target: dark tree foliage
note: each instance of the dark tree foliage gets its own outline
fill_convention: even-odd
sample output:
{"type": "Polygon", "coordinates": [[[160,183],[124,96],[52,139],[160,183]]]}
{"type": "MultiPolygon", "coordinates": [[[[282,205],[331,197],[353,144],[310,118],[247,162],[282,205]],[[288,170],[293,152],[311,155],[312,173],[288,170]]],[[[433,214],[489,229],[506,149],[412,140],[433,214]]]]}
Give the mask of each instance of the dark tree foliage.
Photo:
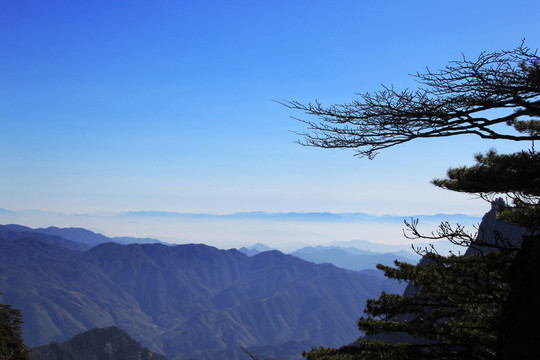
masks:
{"type": "Polygon", "coordinates": [[[297,119],[307,125],[308,131],[300,134],[305,140],[298,142],[304,145],[326,148],[354,149],[357,155],[372,158],[381,150],[419,138],[432,138],[471,134],[487,139],[503,139],[519,141],[531,141],[540,139],[540,123],[533,118],[540,116],[540,57],[523,44],[512,51],[483,53],[475,60],[462,59],[451,63],[444,69],[434,72],[418,73],[414,75],[422,87],[416,90],[397,91],[392,87],[385,87],[381,90],[373,93],[358,94],[359,98],[349,103],[324,106],[319,102],[304,104],[294,101],[281,101],[280,103],[292,109],[299,110],[320,120],[297,119]],[[500,124],[508,125],[507,130],[499,128],[500,124]],[[492,110],[499,110],[495,116],[488,116],[493,114],[492,110]]]}
{"type": "Polygon", "coordinates": [[[23,341],[21,328],[22,322],[22,316],[21,311],[13,308],[10,305],[0,304],[0,360],[17,360],[28,359],[27,355],[28,353],[23,341]]]}
{"type": "Polygon", "coordinates": [[[533,146],[527,151],[502,155],[493,150],[475,157],[476,165],[449,169],[446,178],[433,180],[433,185],[450,190],[474,194],[490,201],[503,195],[511,203],[498,202],[497,218],[525,229],[525,235],[516,242],[493,229],[489,241],[481,234],[470,234],[460,225],[441,224],[437,231],[426,235],[417,231],[417,222],[406,223],[410,239],[447,240],[467,248],[466,254],[439,255],[434,248],[418,250],[424,257],[418,265],[395,262],[396,268],[378,265],[388,278],[409,282],[408,290],[402,295],[382,293],[378,299],[369,300],[364,311],[366,315],[358,320],[358,328],[365,334],[354,343],[337,349],[327,348],[314,349],[303,354],[308,359],[495,359],[540,358],[540,336],[528,330],[540,320],[540,301],[534,292],[540,285],[540,155],[534,150],[534,141],[540,139],[540,57],[522,44],[514,50],[481,54],[476,60],[463,59],[452,63],[442,70],[414,75],[423,87],[413,91],[407,90],[399,92],[388,86],[378,92],[361,95],[359,99],[350,103],[325,107],[318,103],[305,105],[294,101],[281,102],[286,106],[317,117],[319,121],[299,120],[308,125],[309,132],[302,133],[304,145],[328,148],[352,148],[357,156],[373,158],[380,150],[420,138],[432,138],[471,134],[490,139],[529,141],[533,146]]]}
{"type": "Polygon", "coordinates": [[[433,184],[452,190],[476,194],[490,200],[492,196],[504,194],[512,198],[517,205],[510,206],[500,202],[497,216],[526,230],[522,242],[513,242],[498,233],[493,234],[494,241],[488,241],[480,234],[470,234],[461,226],[452,227],[449,223],[442,223],[437,231],[423,235],[417,228],[417,220],[407,224],[409,239],[449,240],[468,249],[466,255],[456,254],[441,256],[433,249],[416,249],[425,256],[419,265],[396,262],[397,268],[378,266],[390,278],[408,282],[415,290],[403,295],[382,293],[377,300],[368,300],[364,313],[368,315],[358,320],[358,328],[368,336],[359,338],[355,344],[338,349],[315,349],[304,355],[309,359],[504,359],[529,358],[540,354],[537,344],[540,336],[528,329],[540,318],[538,298],[535,293],[540,285],[540,250],[538,213],[540,194],[535,184],[540,176],[540,169],[536,164],[540,155],[532,151],[500,156],[491,150],[488,154],[476,156],[476,165],[449,170],[446,179],[433,180],[433,184]],[[382,334],[393,334],[393,342],[381,341],[389,336],[373,337],[382,334]]]}
{"type": "Polygon", "coordinates": [[[360,318],[357,323],[359,328],[366,336],[361,337],[353,344],[337,349],[315,349],[303,355],[310,359],[494,359],[497,349],[497,331],[504,301],[508,298],[510,287],[507,274],[516,250],[508,247],[494,252],[483,242],[477,243],[475,235],[467,233],[462,227],[453,228],[447,223],[441,225],[440,229],[431,236],[421,235],[417,229],[417,222],[407,223],[412,237],[431,238],[449,238],[452,242],[476,249],[475,253],[465,256],[460,254],[440,255],[433,249],[424,249],[422,263],[416,265],[395,261],[396,267],[378,266],[390,278],[409,282],[409,290],[403,295],[382,293],[379,299],[369,299],[363,312],[367,315],[360,318]],[[394,340],[387,343],[389,333],[394,340]]]}
{"type": "Polygon", "coordinates": [[[452,168],[448,170],[446,179],[437,179],[432,182],[437,186],[454,191],[472,193],[490,200],[494,197],[503,194],[513,202],[513,206],[499,206],[499,218],[503,221],[525,227],[531,235],[540,229],[540,177],[540,153],[532,151],[523,151],[511,154],[497,154],[493,149],[486,154],[479,154],[475,156],[476,164],[470,167],[452,168]]]}
{"type": "Polygon", "coordinates": [[[514,199],[518,198],[522,199],[529,196],[540,196],[540,154],[532,151],[524,151],[511,154],[498,155],[496,151],[492,150],[485,154],[479,154],[475,156],[476,164],[470,167],[466,167],[452,168],[448,170],[446,179],[437,179],[432,181],[436,186],[455,191],[490,195],[503,193],[514,199]]]}
{"type": "MultiPolygon", "coordinates": [[[[506,272],[503,280],[511,283],[511,291],[503,303],[497,330],[497,359],[540,358],[540,350],[538,346],[540,339],[540,333],[530,331],[540,318],[540,301],[537,294],[540,285],[540,154],[533,151],[524,151],[512,154],[499,155],[493,150],[484,155],[476,155],[476,165],[469,167],[462,167],[448,170],[446,179],[433,181],[435,185],[452,190],[474,193],[487,198],[503,194],[513,201],[513,206],[501,204],[498,210],[498,218],[503,221],[517,225],[525,229],[526,233],[512,262],[513,266],[506,272]]],[[[503,245],[502,250],[510,248],[503,245]]]]}

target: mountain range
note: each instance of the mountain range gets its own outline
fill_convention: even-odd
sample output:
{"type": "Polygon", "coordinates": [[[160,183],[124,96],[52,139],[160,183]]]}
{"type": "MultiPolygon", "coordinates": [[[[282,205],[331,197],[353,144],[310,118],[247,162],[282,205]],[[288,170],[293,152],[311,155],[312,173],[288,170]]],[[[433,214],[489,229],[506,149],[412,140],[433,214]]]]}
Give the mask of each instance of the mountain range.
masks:
{"type": "Polygon", "coordinates": [[[242,220],[251,219],[257,219],[295,221],[306,221],[310,222],[331,221],[355,221],[378,222],[392,222],[397,221],[402,223],[404,218],[418,218],[422,220],[438,223],[443,219],[451,218],[462,223],[476,222],[480,219],[476,216],[461,214],[442,214],[424,215],[420,214],[412,215],[374,215],[358,212],[339,213],[327,212],[269,212],[261,211],[239,212],[227,214],[199,213],[159,211],[133,211],[102,214],[66,214],[50,212],[38,210],[27,210],[17,211],[0,208],[0,214],[4,216],[30,214],[38,215],[61,216],[94,217],[110,218],[112,217],[153,218],[188,218],[193,219],[197,218],[228,219],[238,219],[242,220]]]}
{"type": "MultiPolygon", "coordinates": [[[[411,252],[403,250],[400,246],[384,246],[380,247],[389,250],[393,250],[393,252],[378,252],[366,250],[357,247],[349,246],[308,246],[294,251],[289,254],[302,259],[319,264],[329,263],[341,268],[357,271],[375,270],[377,264],[381,264],[389,266],[393,265],[394,260],[398,260],[404,262],[415,263],[419,261],[420,256],[411,252]]],[[[239,248],[239,251],[249,256],[255,255],[265,251],[274,250],[260,242],[252,246],[239,248]]],[[[369,248],[372,247],[377,247],[377,244],[366,241],[357,241],[361,246],[369,248]]]]}
{"type": "Polygon", "coordinates": [[[377,264],[381,264],[389,266],[393,265],[394,260],[398,260],[402,262],[417,263],[420,257],[402,250],[392,253],[379,253],[363,250],[353,247],[323,246],[317,246],[315,247],[306,247],[295,251],[290,254],[299,258],[316,263],[330,263],[342,268],[359,271],[366,270],[375,269],[377,264]]]}
{"type": "Polygon", "coordinates": [[[43,241],[47,241],[70,248],[81,250],[86,250],[94,246],[104,243],[113,242],[125,244],[140,243],[164,243],[156,239],[150,238],[118,237],[108,237],[83,228],[60,228],[52,226],[45,228],[39,228],[33,229],[29,227],[14,224],[8,225],[0,225],[0,232],[5,238],[14,237],[34,236],[41,237],[43,241]],[[52,240],[44,235],[56,237],[58,239],[52,240]],[[68,242],[62,241],[67,239],[68,242]]]}
{"type": "Polygon", "coordinates": [[[348,241],[352,239],[364,239],[380,243],[404,243],[406,250],[410,250],[409,244],[403,240],[404,219],[418,218],[421,225],[420,229],[431,231],[444,221],[457,222],[465,226],[476,226],[480,220],[480,216],[472,216],[460,214],[414,215],[373,215],[361,213],[299,212],[265,212],[261,211],[225,214],[148,211],[84,214],[65,214],[36,210],[30,211],[16,211],[0,209],[0,224],[13,223],[45,228],[52,224],[61,227],[70,227],[74,226],[91,230],[96,229],[110,236],[126,235],[153,238],[170,243],[187,243],[198,242],[221,248],[238,248],[259,242],[282,251],[289,252],[314,244],[326,244],[336,241],[348,241]]]}
{"type": "Polygon", "coordinates": [[[318,264],[276,251],[265,251],[250,257],[235,249],[223,250],[200,244],[170,246],[163,244],[123,244],[104,242],[92,247],[90,233],[78,230],[33,230],[11,225],[0,228],[0,301],[23,311],[23,331],[25,342],[31,347],[66,340],[89,329],[117,326],[143,345],[172,359],[239,359],[247,357],[240,346],[259,351],[266,356],[278,356],[282,359],[299,358],[302,351],[314,346],[336,346],[352,341],[359,335],[354,322],[361,314],[367,299],[379,296],[380,292],[401,293],[405,285],[375,276],[348,271],[330,264],[318,264]]]}

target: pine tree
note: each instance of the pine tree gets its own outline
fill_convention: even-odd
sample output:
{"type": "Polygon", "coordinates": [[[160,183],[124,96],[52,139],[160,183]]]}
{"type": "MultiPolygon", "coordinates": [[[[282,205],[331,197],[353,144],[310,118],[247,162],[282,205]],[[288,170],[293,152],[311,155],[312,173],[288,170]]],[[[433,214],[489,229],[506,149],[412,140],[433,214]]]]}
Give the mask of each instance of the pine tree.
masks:
{"type": "Polygon", "coordinates": [[[10,305],[0,304],[0,360],[24,360],[28,359],[27,355],[28,351],[25,346],[23,341],[21,328],[22,322],[22,315],[21,311],[13,308],[10,305]]]}
{"type": "Polygon", "coordinates": [[[498,216],[500,220],[517,225],[526,230],[519,248],[515,252],[511,269],[507,271],[505,280],[511,284],[511,290],[503,304],[498,328],[497,359],[540,358],[540,350],[538,346],[540,339],[540,333],[530,330],[540,318],[540,302],[537,295],[537,290],[540,286],[540,154],[533,150],[501,155],[493,151],[476,156],[477,164],[471,167],[463,167],[449,170],[445,180],[434,180],[434,184],[447,189],[477,194],[484,197],[491,197],[502,193],[513,202],[512,206],[503,205],[499,206],[498,216]]]}
{"type": "Polygon", "coordinates": [[[495,234],[496,242],[486,242],[481,235],[471,234],[459,225],[453,228],[447,223],[441,224],[437,232],[427,235],[419,233],[417,220],[407,224],[410,238],[435,240],[446,239],[468,249],[466,254],[439,255],[433,248],[423,250],[424,258],[418,266],[395,261],[396,268],[378,265],[387,277],[407,282],[415,290],[401,295],[382,293],[378,299],[368,301],[364,311],[367,316],[358,319],[358,327],[366,336],[358,339],[356,343],[339,349],[315,349],[304,355],[309,359],[507,359],[540,357],[537,344],[540,338],[530,327],[539,318],[538,301],[535,293],[539,286],[540,266],[537,261],[540,257],[538,212],[540,196],[540,154],[531,151],[505,155],[491,151],[484,155],[476,155],[476,165],[448,170],[447,178],[432,181],[438,186],[451,190],[476,194],[487,199],[503,194],[514,200],[514,206],[499,204],[498,217],[525,229],[522,242],[511,241],[500,234],[495,234]],[[392,343],[383,341],[388,334],[394,334],[392,343]]]}
{"type": "Polygon", "coordinates": [[[434,180],[433,185],[450,190],[475,194],[489,201],[503,195],[510,203],[498,203],[498,219],[522,228],[525,234],[516,242],[493,229],[492,237],[497,241],[486,242],[484,234],[468,234],[463,227],[443,223],[436,232],[427,235],[418,232],[416,220],[406,224],[412,239],[446,239],[468,249],[465,254],[439,255],[433,248],[420,251],[425,258],[417,265],[395,262],[396,268],[377,266],[390,278],[408,282],[408,290],[402,295],[382,293],[378,299],[369,300],[364,311],[366,315],[358,320],[358,327],[365,334],[354,343],[337,349],[327,348],[314,349],[304,354],[308,360],[321,359],[511,359],[540,358],[540,332],[530,331],[540,320],[540,301],[535,293],[540,286],[540,155],[534,151],[534,140],[540,140],[540,57],[522,44],[514,50],[481,54],[475,61],[463,60],[453,62],[443,70],[415,75],[425,88],[414,91],[397,92],[390,86],[379,92],[361,95],[359,100],[348,104],[325,107],[319,103],[304,105],[293,101],[282,104],[320,118],[320,122],[299,120],[307,124],[311,133],[303,133],[303,145],[331,148],[355,149],[357,156],[373,158],[380,150],[419,138],[473,134],[488,139],[530,141],[533,145],[531,150],[501,155],[492,150],[475,156],[476,165],[449,169],[445,179],[434,180]],[[486,118],[486,110],[499,109],[494,117],[486,118]]]}
{"type": "MultiPolygon", "coordinates": [[[[424,251],[424,258],[420,264],[414,265],[395,261],[396,268],[379,265],[387,277],[410,283],[405,295],[387,294],[383,292],[379,298],[368,300],[365,310],[366,316],[359,319],[357,323],[359,328],[367,336],[359,338],[355,344],[338,349],[318,349],[304,355],[309,359],[466,359],[495,359],[497,343],[497,329],[503,303],[510,293],[510,285],[505,276],[512,261],[514,251],[479,251],[472,255],[453,254],[449,256],[442,256],[432,249],[424,251]],[[389,333],[392,337],[394,342],[387,343],[389,333]]],[[[470,236],[461,230],[451,230],[455,240],[469,242],[470,236]]],[[[446,223],[443,234],[450,229],[446,223]]],[[[410,224],[411,229],[415,229],[413,224],[410,224]]],[[[479,246],[479,250],[485,249],[479,246]]]]}

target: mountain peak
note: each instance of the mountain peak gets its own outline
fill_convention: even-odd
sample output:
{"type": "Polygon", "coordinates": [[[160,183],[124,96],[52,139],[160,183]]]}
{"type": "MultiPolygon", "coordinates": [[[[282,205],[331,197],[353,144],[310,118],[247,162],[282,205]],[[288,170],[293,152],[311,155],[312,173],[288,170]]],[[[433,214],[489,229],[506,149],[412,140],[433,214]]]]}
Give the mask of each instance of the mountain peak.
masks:
{"type": "Polygon", "coordinates": [[[249,256],[252,256],[262,252],[274,250],[273,248],[269,247],[264,244],[260,243],[255,244],[248,247],[243,247],[237,250],[249,256]]]}

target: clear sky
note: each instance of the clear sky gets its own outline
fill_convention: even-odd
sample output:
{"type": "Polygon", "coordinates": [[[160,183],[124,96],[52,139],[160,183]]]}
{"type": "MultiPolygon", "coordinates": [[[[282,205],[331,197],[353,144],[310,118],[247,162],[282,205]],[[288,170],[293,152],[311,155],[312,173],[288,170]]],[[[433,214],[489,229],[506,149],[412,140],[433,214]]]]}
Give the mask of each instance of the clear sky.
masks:
{"type": "Polygon", "coordinates": [[[472,163],[472,155],[494,146],[504,152],[522,148],[512,144],[483,142],[473,136],[411,143],[383,152],[373,161],[355,158],[352,152],[306,148],[293,143],[297,138],[291,130],[303,130],[302,125],[289,117],[297,114],[272,101],[276,99],[338,103],[354,100],[354,93],[378,90],[383,83],[399,89],[416,86],[409,73],[442,67],[462,54],[474,58],[481,52],[516,48],[524,37],[530,48],[539,47],[538,17],[540,1],[231,1],[54,1],[4,0],[0,2],[0,208],[11,210],[37,209],[65,213],[97,213],[127,211],[162,211],[227,214],[242,211],[295,212],[359,212],[378,214],[484,213],[489,208],[483,201],[433,188],[428,182],[435,177],[443,177],[447,168],[472,163]]]}

